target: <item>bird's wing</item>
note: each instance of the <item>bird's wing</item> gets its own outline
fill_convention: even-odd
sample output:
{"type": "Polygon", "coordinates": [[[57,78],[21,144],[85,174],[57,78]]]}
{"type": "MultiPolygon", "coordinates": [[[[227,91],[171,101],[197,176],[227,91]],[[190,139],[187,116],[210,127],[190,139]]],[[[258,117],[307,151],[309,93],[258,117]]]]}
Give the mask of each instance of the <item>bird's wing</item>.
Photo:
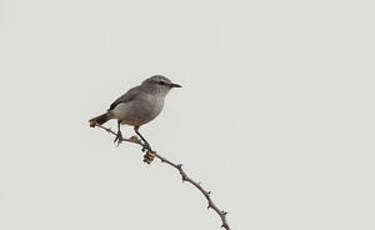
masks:
{"type": "Polygon", "coordinates": [[[134,87],[136,88],[133,88],[128,91],[117,99],[111,104],[109,109],[107,110],[109,111],[113,110],[118,104],[122,103],[126,103],[131,101],[135,99],[140,92],[141,91],[137,88],[139,87],[134,87]]]}

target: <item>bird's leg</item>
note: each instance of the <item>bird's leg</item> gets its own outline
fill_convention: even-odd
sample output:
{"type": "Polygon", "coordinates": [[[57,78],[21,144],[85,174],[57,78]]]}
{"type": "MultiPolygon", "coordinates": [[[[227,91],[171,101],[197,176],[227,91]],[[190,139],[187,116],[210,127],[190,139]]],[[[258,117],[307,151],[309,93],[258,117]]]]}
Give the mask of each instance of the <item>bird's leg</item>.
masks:
{"type": "Polygon", "coordinates": [[[145,145],[142,150],[143,151],[146,149],[150,151],[151,152],[153,152],[150,145],[144,137],[140,134],[138,130],[139,130],[139,126],[135,126],[134,129],[137,135],[141,138],[145,145]]]}
{"type": "Polygon", "coordinates": [[[119,145],[122,141],[122,137],[123,139],[120,127],[121,123],[120,119],[119,121],[118,119],[118,127],[117,125],[118,129],[117,134],[115,139],[114,142],[115,144],[117,141],[117,146],[119,146],[119,145]]]}

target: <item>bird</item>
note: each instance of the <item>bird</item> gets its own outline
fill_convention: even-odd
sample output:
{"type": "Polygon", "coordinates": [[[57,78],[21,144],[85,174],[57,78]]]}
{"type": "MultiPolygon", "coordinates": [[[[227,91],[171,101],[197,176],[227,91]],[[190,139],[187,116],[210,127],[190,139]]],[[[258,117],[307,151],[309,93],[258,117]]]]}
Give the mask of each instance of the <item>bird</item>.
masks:
{"type": "Polygon", "coordinates": [[[89,125],[92,127],[103,124],[110,120],[115,119],[117,120],[117,134],[114,142],[118,147],[122,139],[121,125],[128,125],[133,126],[136,134],[141,138],[145,145],[145,148],[152,152],[150,144],[148,142],[139,131],[139,128],[143,125],[151,121],[157,117],[163,109],[166,96],[172,88],[181,88],[182,86],[174,83],[169,79],[162,75],[158,74],[150,77],[145,80],[139,85],[129,90],[124,94],[118,98],[110,105],[108,111],[89,120],[89,125]]]}

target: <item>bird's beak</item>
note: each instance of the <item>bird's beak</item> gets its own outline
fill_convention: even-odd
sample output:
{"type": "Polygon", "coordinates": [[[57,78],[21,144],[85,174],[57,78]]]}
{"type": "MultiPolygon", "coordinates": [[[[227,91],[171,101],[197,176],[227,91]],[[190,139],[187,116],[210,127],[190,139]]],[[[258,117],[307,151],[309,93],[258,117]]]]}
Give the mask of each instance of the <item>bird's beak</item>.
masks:
{"type": "Polygon", "coordinates": [[[181,85],[172,83],[171,85],[170,83],[170,87],[173,88],[181,88],[182,86],[181,85]]]}

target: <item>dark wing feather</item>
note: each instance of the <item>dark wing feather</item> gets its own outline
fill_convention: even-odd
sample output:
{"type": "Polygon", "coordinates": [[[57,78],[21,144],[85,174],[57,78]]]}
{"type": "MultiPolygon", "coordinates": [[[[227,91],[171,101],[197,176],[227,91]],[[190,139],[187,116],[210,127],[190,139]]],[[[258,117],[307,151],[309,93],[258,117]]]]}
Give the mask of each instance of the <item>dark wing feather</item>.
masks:
{"type": "Polygon", "coordinates": [[[137,98],[136,97],[140,92],[140,91],[139,87],[136,87],[131,89],[130,90],[121,96],[117,99],[111,104],[109,109],[107,110],[109,111],[113,110],[118,104],[122,103],[126,103],[135,99],[133,98],[137,98]]]}

